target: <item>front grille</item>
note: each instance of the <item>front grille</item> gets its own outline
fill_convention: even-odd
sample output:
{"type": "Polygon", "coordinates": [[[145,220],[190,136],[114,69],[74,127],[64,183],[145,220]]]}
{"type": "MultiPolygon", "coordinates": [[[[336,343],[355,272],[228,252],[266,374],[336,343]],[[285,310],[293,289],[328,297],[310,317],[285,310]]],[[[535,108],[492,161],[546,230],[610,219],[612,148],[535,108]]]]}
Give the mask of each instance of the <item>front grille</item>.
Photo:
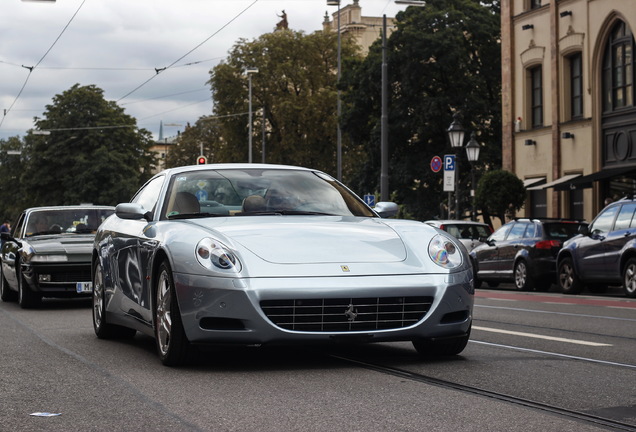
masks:
{"type": "Polygon", "coordinates": [[[56,271],[52,270],[50,273],[52,282],[87,282],[91,281],[91,275],[90,266],[86,270],[82,271],[56,271]]]}
{"type": "Polygon", "coordinates": [[[260,306],[268,318],[277,326],[289,330],[312,332],[338,332],[384,330],[408,327],[423,319],[429,310],[434,298],[426,295],[417,297],[347,298],[271,300],[261,301],[260,306]]]}

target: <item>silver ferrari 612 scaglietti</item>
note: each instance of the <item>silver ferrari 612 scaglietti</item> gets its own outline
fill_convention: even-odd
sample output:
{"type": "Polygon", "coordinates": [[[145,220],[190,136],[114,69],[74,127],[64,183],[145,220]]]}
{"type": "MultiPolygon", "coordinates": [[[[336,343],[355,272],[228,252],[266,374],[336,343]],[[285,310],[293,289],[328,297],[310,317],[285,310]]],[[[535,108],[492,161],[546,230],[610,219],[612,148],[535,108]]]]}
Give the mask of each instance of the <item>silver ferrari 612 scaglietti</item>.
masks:
{"type": "Polygon", "coordinates": [[[471,329],[473,301],[473,273],[465,249],[460,242],[446,233],[421,222],[383,218],[397,213],[397,204],[380,202],[373,209],[333,177],[319,171],[297,167],[259,164],[212,164],[167,169],[149,180],[128,203],[118,204],[115,213],[100,226],[95,238],[93,254],[93,324],[98,338],[132,337],[138,331],[155,337],[160,360],[168,366],[186,363],[195,344],[285,344],[315,342],[360,342],[411,341],[421,355],[452,355],[460,353],[467,344],[471,329]]]}

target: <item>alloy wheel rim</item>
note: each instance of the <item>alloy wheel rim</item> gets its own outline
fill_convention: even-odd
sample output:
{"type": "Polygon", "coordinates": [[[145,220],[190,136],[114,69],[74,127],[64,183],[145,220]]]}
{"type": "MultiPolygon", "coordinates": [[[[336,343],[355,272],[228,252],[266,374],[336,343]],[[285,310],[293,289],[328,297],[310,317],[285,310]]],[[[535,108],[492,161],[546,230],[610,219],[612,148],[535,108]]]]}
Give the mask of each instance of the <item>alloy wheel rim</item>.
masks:
{"type": "Polygon", "coordinates": [[[636,292],[636,265],[631,265],[627,267],[625,274],[625,288],[628,293],[632,293],[636,292]]]}
{"type": "Polygon", "coordinates": [[[561,271],[559,276],[561,284],[562,289],[569,289],[572,284],[573,277],[572,274],[572,268],[568,265],[564,265],[561,267],[561,271]]]}
{"type": "Polygon", "coordinates": [[[99,329],[102,323],[103,301],[103,292],[104,290],[102,282],[101,266],[97,265],[95,269],[95,277],[93,291],[93,317],[95,326],[99,329]]]}
{"type": "Polygon", "coordinates": [[[525,264],[521,263],[517,265],[517,269],[515,273],[515,279],[517,288],[523,288],[525,285],[527,274],[525,264]]]}
{"type": "Polygon", "coordinates": [[[156,314],[157,338],[160,350],[162,355],[166,355],[169,349],[171,332],[171,319],[170,308],[171,298],[170,287],[167,273],[164,270],[160,275],[157,292],[157,305],[156,314]]]}

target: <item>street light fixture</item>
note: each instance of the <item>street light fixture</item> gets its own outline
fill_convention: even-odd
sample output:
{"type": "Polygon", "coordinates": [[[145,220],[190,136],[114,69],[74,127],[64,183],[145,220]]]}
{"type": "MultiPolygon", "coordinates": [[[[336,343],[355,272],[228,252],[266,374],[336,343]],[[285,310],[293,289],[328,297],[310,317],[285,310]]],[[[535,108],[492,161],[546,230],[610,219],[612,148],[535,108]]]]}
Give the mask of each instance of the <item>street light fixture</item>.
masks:
{"type": "Polygon", "coordinates": [[[342,181],[342,140],[340,120],[341,114],[341,93],[339,86],[341,74],[341,40],[340,17],[340,0],[327,0],[327,6],[337,6],[337,87],[338,85],[337,93],[337,179],[342,181]]]}
{"type": "Polygon", "coordinates": [[[466,150],[467,158],[471,165],[471,193],[472,205],[471,220],[476,221],[475,195],[475,181],[474,164],[478,161],[480,149],[480,145],[475,138],[475,132],[471,132],[471,137],[469,141],[466,146],[466,150]]]}
{"type": "MultiPolygon", "coordinates": [[[[465,133],[463,128],[459,119],[459,113],[456,112],[453,116],[453,120],[447,131],[451,147],[454,149],[462,147],[465,133]]],[[[459,219],[459,163],[457,156],[455,155],[455,201],[455,213],[456,219],[459,219]]],[[[449,210],[449,218],[450,216],[450,208],[449,210]]]]}
{"type": "Polygon", "coordinates": [[[252,121],[252,74],[258,73],[258,68],[248,68],[245,72],[248,77],[248,92],[249,104],[248,127],[249,127],[248,138],[249,145],[248,146],[248,162],[251,163],[253,158],[252,155],[252,126],[253,128],[252,121]]]}

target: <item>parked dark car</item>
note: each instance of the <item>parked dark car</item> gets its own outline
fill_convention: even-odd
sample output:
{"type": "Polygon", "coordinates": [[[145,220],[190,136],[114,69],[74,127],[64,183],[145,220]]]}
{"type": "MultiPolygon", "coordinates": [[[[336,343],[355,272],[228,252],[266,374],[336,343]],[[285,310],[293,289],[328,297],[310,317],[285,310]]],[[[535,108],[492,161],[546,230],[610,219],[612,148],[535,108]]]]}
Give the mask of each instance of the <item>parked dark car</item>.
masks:
{"type": "Polygon", "coordinates": [[[582,227],[579,235],[566,242],[558,257],[558,283],[563,292],[569,294],[578,294],[586,287],[594,292],[602,291],[609,285],[622,285],[626,296],[634,298],[636,293],[636,199],[625,199],[610,204],[600,212],[588,227],[582,227]]]}
{"type": "Polygon", "coordinates": [[[576,220],[558,219],[517,219],[506,224],[497,230],[487,239],[486,243],[474,249],[470,254],[475,274],[475,286],[479,287],[482,282],[488,282],[489,286],[494,287],[501,282],[514,282],[517,289],[526,291],[530,290],[547,291],[556,280],[556,257],[564,241],[578,234],[579,227],[587,226],[585,222],[576,220]]]}
{"type": "Polygon", "coordinates": [[[38,207],[24,210],[10,233],[2,232],[0,291],[0,298],[4,301],[17,301],[21,307],[26,308],[37,306],[43,297],[63,297],[90,296],[92,292],[91,269],[91,253],[95,232],[104,219],[114,213],[114,207],[86,205],[76,206],[38,207]]]}

